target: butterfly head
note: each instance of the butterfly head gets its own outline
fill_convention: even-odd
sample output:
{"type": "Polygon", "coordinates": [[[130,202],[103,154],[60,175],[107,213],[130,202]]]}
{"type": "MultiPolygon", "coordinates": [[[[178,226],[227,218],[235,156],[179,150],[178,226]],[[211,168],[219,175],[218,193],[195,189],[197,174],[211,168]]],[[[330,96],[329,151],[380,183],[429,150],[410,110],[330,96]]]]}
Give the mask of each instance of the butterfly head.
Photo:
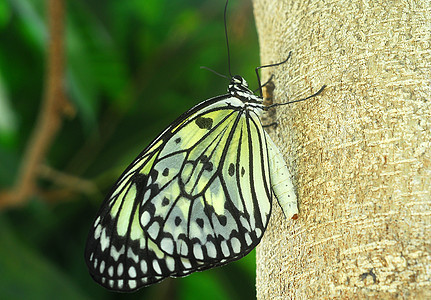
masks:
{"type": "Polygon", "coordinates": [[[234,75],[231,79],[231,84],[236,85],[240,85],[246,87],[248,87],[248,84],[244,78],[239,75],[234,75]]]}
{"type": "Polygon", "coordinates": [[[256,98],[252,91],[248,88],[248,84],[244,78],[238,75],[234,75],[231,79],[231,81],[228,87],[228,92],[233,96],[235,96],[241,98],[245,98],[248,100],[256,98]]]}

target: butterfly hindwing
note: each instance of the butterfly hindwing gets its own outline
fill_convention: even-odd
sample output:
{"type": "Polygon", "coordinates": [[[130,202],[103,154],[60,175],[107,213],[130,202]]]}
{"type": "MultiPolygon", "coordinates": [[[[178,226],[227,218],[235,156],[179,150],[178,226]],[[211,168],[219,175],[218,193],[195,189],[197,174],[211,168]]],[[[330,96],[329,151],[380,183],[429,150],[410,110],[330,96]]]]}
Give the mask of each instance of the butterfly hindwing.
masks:
{"type": "Polygon", "coordinates": [[[161,267],[151,263],[154,261],[168,263],[167,258],[159,248],[146,237],[139,224],[137,199],[140,193],[139,188],[143,178],[135,180],[135,175],[133,175],[128,183],[117,193],[113,194],[113,198],[102,207],[89,235],[85,253],[88,267],[94,279],[105,287],[116,290],[120,290],[131,291],[144,285],[155,283],[163,278],[160,271],[161,267]]]}

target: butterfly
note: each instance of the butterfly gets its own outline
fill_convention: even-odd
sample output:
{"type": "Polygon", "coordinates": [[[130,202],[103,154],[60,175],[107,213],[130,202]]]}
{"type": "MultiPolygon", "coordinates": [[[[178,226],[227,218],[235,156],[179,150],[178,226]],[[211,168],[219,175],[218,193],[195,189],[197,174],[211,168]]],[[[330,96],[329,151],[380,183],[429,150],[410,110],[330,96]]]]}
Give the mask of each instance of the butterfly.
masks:
{"type": "MultiPolygon", "coordinates": [[[[276,198],[287,218],[296,218],[298,213],[297,200],[289,171],[280,152],[264,129],[260,117],[268,107],[263,105],[263,98],[254,94],[240,75],[231,76],[228,93],[201,102],[183,114],[173,122],[141,152],[122,174],[106,197],[89,232],[85,252],[86,264],[93,279],[105,288],[117,291],[130,292],[155,283],[169,277],[182,277],[191,273],[223,265],[243,257],[258,245],[268,224],[272,208],[272,198],[276,198]]],[[[324,86],[317,93],[307,98],[290,102],[302,101],[317,95],[322,91],[324,86]]]]}

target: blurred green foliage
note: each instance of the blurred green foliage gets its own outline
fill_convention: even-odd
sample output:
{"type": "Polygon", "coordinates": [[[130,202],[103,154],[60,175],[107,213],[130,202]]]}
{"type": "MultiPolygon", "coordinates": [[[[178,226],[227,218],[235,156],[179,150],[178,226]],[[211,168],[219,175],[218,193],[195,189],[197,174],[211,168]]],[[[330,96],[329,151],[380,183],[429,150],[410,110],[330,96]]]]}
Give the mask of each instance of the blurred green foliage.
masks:
{"type": "MultiPolygon", "coordinates": [[[[225,93],[228,81],[198,67],[203,65],[227,74],[227,62],[223,21],[224,0],[139,0],[117,1],[75,0],[67,2],[65,35],[67,56],[65,83],[67,95],[77,111],[75,118],[65,120],[45,160],[47,165],[58,171],[89,181],[97,186],[97,192],[83,192],[78,186],[71,196],[47,199],[35,196],[22,207],[0,212],[0,299],[7,299],[90,299],[244,299],[255,299],[255,261],[254,252],[242,260],[224,267],[199,273],[180,279],[170,279],[132,294],[112,293],[97,285],[88,273],[82,256],[87,233],[104,196],[122,171],[151,140],[181,113],[204,99],[225,93]]],[[[40,0],[0,0],[0,186],[3,190],[11,187],[15,181],[22,157],[37,118],[43,96],[47,46],[46,1],[40,0]]],[[[252,87],[256,86],[254,67],[258,65],[258,44],[250,0],[231,1],[228,12],[228,24],[231,48],[232,71],[246,77],[252,87]]],[[[38,185],[47,191],[58,189],[54,180],[40,178],[38,185]]]]}

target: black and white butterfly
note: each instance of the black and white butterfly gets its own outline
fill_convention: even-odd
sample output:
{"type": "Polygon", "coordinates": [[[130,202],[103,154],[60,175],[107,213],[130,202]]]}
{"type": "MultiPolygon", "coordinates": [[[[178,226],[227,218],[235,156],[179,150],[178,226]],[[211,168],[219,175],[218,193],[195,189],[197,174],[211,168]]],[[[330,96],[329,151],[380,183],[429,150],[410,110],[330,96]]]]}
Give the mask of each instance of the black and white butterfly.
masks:
{"type": "Polygon", "coordinates": [[[120,291],[132,291],[160,281],[168,277],[178,277],[225,264],[247,255],[260,242],[270,218],[273,196],[277,199],[287,218],[294,218],[298,213],[296,197],[288,170],[281,154],[263,127],[260,119],[262,112],[266,110],[261,97],[254,95],[243,78],[237,75],[232,77],[226,94],[203,101],[183,114],[166,128],[131,164],[122,174],[104,201],[90,230],[85,251],[85,259],[91,275],[96,282],[109,289],[120,291]]]}

